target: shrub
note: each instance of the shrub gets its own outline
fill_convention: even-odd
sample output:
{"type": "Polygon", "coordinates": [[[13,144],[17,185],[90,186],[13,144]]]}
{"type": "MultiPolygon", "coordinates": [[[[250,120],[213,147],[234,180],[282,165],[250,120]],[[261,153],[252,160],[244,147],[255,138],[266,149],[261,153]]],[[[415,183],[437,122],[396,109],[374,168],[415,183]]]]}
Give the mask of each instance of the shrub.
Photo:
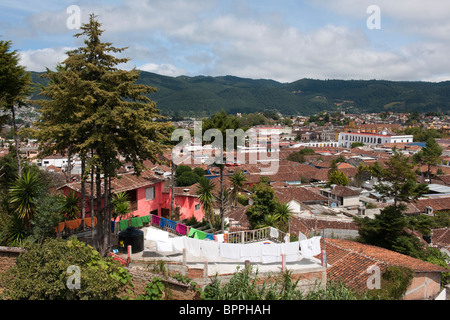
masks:
{"type": "Polygon", "coordinates": [[[11,299],[16,300],[105,300],[119,299],[120,295],[132,286],[131,276],[126,269],[110,258],[104,258],[90,246],[73,237],[66,241],[61,239],[46,239],[42,245],[36,243],[25,246],[25,251],[17,258],[17,264],[6,272],[0,279],[0,283],[5,289],[4,294],[11,299]],[[69,286],[72,282],[74,273],[69,271],[71,266],[78,267],[80,277],[79,288],[69,286]]]}

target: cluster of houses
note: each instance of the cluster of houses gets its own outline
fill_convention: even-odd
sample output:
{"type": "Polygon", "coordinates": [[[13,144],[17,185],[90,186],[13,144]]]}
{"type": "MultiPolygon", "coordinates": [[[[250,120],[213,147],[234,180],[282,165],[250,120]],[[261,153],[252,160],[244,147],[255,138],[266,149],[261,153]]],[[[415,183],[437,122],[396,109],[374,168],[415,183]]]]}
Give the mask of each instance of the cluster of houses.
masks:
{"type": "MultiPolygon", "coordinates": [[[[261,176],[266,178],[279,200],[289,204],[293,215],[289,229],[291,234],[303,234],[308,236],[321,235],[327,239],[326,246],[329,268],[326,272],[331,279],[344,279],[351,287],[360,288],[368,278],[367,267],[376,263],[382,270],[391,265],[400,265],[412,268],[415,272],[414,282],[405,297],[409,299],[429,299],[438,296],[441,273],[449,270],[383,249],[359,244],[353,241],[358,235],[358,227],[353,218],[358,215],[372,218],[391,202],[374,190],[375,179],[368,177],[363,181],[357,180],[358,166],[388,162],[393,147],[410,156],[419,151],[424,145],[413,141],[412,136],[395,134],[398,125],[382,124],[358,124],[344,128],[344,131],[322,130],[322,135],[295,127],[258,127],[259,133],[279,135],[280,149],[268,151],[277,155],[266,158],[260,155],[254,163],[231,163],[224,168],[224,184],[227,189],[231,187],[229,177],[239,170],[247,177],[243,194],[248,197],[252,186],[260,182],[261,176]],[[327,187],[328,173],[334,159],[340,159],[336,168],[345,174],[350,182],[348,186],[332,185],[327,187]],[[289,155],[305,148],[313,149],[315,154],[304,154],[304,163],[289,161],[289,155]],[[352,142],[361,142],[364,146],[352,147],[352,142]],[[263,170],[268,167],[276,170],[263,170]],[[275,160],[276,166],[271,165],[275,160]]],[[[124,165],[118,173],[118,177],[112,180],[112,193],[126,192],[131,204],[130,216],[138,217],[151,214],[181,221],[194,218],[200,222],[204,216],[197,191],[197,184],[186,187],[173,187],[171,162],[173,153],[169,151],[161,157],[163,164],[145,163],[146,169],[140,176],[134,175],[131,166],[124,165]],[[171,212],[172,207],[177,210],[171,212]]],[[[430,193],[408,205],[406,214],[421,215],[432,215],[440,211],[450,211],[450,140],[437,139],[443,149],[442,164],[432,168],[434,177],[428,182],[430,193]]],[[[230,206],[226,213],[229,223],[229,231],[247,230],[251,227],[245,213],[251,202],[247,205],[230,206]]],[[[34,161],[44,170],[64,174],[68,161],[64,155],[55,155],[34,161]]],[[[435,229],[426,244],[437,248],[450,255],[450,228],[435,229]]],[[[58,188],[66,194],[72,191],[81,194],[79,171],[80,162],[75,156],[72,160],[72,179],[58,188]]],[[[193,154],[182,164],[203,169],[207,178],[216,181],[215,186],[219,188],[219,169],[206,162],[197,163],[193,154]]],[[[91,207],[86,202],[86,215],[90,215],[91,207]]],[[[418,167],[419,172],[426,172],[428,168],[418,167]]]]}

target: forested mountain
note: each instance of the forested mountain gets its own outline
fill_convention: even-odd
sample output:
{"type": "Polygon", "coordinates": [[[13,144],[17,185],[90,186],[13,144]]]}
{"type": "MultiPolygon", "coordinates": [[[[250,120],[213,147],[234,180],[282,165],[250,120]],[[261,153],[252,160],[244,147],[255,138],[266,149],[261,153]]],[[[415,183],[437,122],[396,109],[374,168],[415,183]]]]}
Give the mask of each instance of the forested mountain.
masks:
{"type": "MultiPolygon", "coordinates": [[[[303,79],[290,83],[281,83],[273,80],[240,78],[232,76],[213,77],[207,76],[200,76],[190,77],[186,76],[170,77],[142,71],[138,82],[157,88],[158,92],[150,94],[151,99],[157,102],[158,107],[165,115],[172,115],[176,113],[185,116],[207,116],[223,109],[230,113],[251,113],[274,108],[287,115],[309,115],[325,110],[331,111],[342,110],[348,113],[377,112],[387,111],[406,112],[450,111],[450,81],[437,83],[425,82],[403,82],[379,80],[323,80],[303,79]]],[[[35,83],[45,84],[45,80],[41,78],[39,73],[32,72],[32,78],[35,83]]],[[[32,98],[37,99],[38,90],[32,98]]]]}

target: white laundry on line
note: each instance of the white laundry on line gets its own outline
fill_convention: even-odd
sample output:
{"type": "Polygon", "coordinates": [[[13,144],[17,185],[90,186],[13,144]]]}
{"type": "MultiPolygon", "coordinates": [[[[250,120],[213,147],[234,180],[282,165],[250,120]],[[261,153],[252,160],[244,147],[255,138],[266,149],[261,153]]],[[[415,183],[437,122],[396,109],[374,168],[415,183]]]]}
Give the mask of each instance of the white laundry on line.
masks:
{"type": "Polygon", "coordinates": [[[161,240],[163,241],[168,239],[169,237],[169,236],[168,232],[152,228],[147,228],[145,238],[145,240],[152,240],[154,241],[161,240]]]}
{"type": "Polygon", "coordinates": [[[321,236],[317,236],[310,239],[300,241],[301,255],[306,258],[310,258],[321,253],[321,249],[320,244],[321,236]]]}
{"type": "Polygon", "coordinates": [[[221,243],[219,244],[220,256],[220,257],[233,260],[240,260],[241,254],[240,256],[241,248],[241,244],[221,243]]]}
{"type": "Polygon", "coordinates": [[[200,245],[202,256],[208,259],[208,260],[213,259],[218,259],[220,256],[219,243],[212,241],[204,240],[200,240],[200,245]]]}
{"type": "Polygon", "coordinates": [[[240,255],[241,255],[240,259],[241,261],[245,261],[247,260],[251,262],[257,263],[262,261],[262,247],[263,245],[259,243],[254,243],[252,244],[245,244],[240,247],[240,255]]]}
{"type": "Polygon", "coordinates": [[[172,239],[167,239],[165,240],[157,240],[156,243],[156,247],[157,251],[162,252],[173,252],[173,250],[172,239]]]}

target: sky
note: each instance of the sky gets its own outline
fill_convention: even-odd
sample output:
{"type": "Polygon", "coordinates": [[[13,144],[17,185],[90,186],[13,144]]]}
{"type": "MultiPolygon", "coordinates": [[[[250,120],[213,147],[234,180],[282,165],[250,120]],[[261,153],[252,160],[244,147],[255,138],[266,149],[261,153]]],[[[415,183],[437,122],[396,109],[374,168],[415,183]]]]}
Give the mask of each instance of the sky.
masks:
{"type": "Polygon", "coordinates": [[[12,46],[20,55],[22,64],[30,71],[44,71],[63,62],[68,51],[83,45],[82,40],[73,36],[79,32],[79,23],[86,23],[92,13],[96,14],[103,30],[102,41],[110,42],[116,47],[128,47],[118,56],[129,58],[129,62],[120,66],[124,69],[137,69],[170,76],[223,76],[228,75],[256,79],[271,79],[283,82],[292,82],[303,78],[356,80],[431,81],[436,82],[450,80],[450,1],[441,0],[256,0],[61,0],[0,0],[0,40],[12,40],[12,46]]]}

